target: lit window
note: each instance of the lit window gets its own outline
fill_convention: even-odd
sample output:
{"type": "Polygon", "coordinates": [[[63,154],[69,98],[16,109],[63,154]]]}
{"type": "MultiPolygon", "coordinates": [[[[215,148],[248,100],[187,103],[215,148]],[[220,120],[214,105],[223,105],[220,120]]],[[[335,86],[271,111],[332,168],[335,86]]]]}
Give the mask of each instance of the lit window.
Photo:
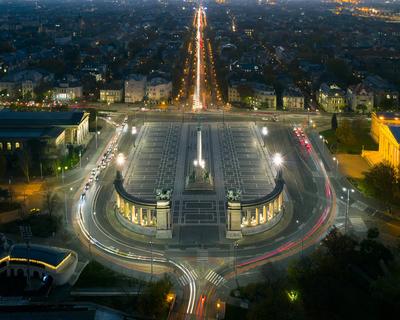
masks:
{"type": "Polygon", "coordinates": [[[4,143],[0,142],[0,150],[3,150],[3,144],[4,143]]]}
{"type": "Polygon", "coordinates": [[[11,142],[7,142],[7,149],[9,152],[12,148],[12,146],[11,142]]]}
{"type": "Polygon", "coordinates": [[[21,147],[19,142],[16,142],[15,145],[15,149],[20,149],[20,147],[21,147]]]}

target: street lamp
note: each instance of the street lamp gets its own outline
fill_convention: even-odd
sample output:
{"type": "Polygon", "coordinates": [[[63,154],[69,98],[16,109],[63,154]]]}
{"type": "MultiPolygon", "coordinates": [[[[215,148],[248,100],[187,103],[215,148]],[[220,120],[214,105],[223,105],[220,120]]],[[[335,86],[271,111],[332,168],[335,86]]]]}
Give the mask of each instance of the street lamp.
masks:
{"type": "Polygon", "coordinates": [[[152,247],[153,243],[151,240],[149,243],[150,244],[151,258],[151,280],[149,281],[152,281],[153,277],[153,245],[152,247]]]}
{"type": "Polygon", "coordinates": [[[125,162],[125,157],[123,153],[119,153],[116,159],[116,161],[117,165],[121,167],[125,162]]]}
{"type": "Polygon", "coordinates": [[[268,134],[268,130],[266,126],[263,126],[261,131],[263,138],[263,147],[265,147],[265,136],[269,135],[268,134]]]}
{"type": "Polygon", "coordinates": [[[235,241],[234,244],[234,265],[235,279],[237,286],[238,287],[239,287],[238,283],[237,274],[237,253],[238,245],[238,241],[235,241]]]}
{"type": "Polygon", "coordinates": [[[336,175],[337,177],[339,173],[338,168],[339,162],[337,158],[335,157],[332,158],[333,160],[336,164],[336,175]]]}
{"type": "MultiPolygon", "coordinates": [[[[301,257],[303,257],[303,245],[304,239],[302,234],[301,241],[301,257]]],[[[297,218],[296,223],[298,226],[300,222],[297,218]]]]}
{"type": "Polygon", "coordinates": [[[133,144],[135,148],[136,145],[136,138],[137,130],[136,126],[132,126],[131,133],[134,137],[134,140],[133,144]]]}
{"type": "Polygon", "coordinates": [[[64,184],[64,173],[66,169],[67,171],[68,167],[66,166],[64,167],[58,167],[58,171],[62,171],[61,172],[62,183],[64,184]]]}
{"type": "Polygon", "coordinates": [[[353,189],[343,187],[342,189],[345,193],[347,192],[346,210],[345,213],[345,234],[347,234],[348,224],[349,207],[350,193],[350,192],[353,193],[356,191],[353,189]]]}
{"type": "Polygon", "coordinates": [[[283,158],[281,154],[280,153],[276,153],[273,157],[273,162],[276,167],[281,167],[281,166],[283,163],[283,158]]]}

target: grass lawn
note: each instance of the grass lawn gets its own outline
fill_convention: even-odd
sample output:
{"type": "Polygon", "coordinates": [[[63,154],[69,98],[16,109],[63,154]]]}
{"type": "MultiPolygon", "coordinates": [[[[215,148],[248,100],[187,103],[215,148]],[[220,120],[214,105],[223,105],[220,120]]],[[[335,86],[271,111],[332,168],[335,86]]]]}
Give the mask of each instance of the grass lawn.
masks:
{"type": "Polygon", "coordinates": [[[74,286],[78,288],[97,287],[131,287],[143,284],[140,280],[128,277],[115,272],[105,267],[101,264],[95,261],[91,261],[85,268],[82,272],[78,280],[74,286]]]}
{"type": "Polygon", "coordinates": [[[362,148],[369,150],[378,150],[378,144],[374,141],[370,135],[370,131],[369,127],[364,127],[359,130],[353,132],[356,140],[355,143],[350,145],[342,143],[338,143],[335,133],[332,129],[319,132],[324,138],[328,140],[328,145],[331,152],[336,153],[361,154],[362,148]]]}
{"type": "Polygon", "coordinates": [[[240,307],[228,304],[226,304],[225,317],[226,320],[239,320],[246,319],[246,316],[247,310],[240,308],[240,307]]]}
{"type": "Polygon", "coordinates": [[[55,216],[43,215],[32,215],[25,218],[27,219],[15,221],[6,224],[0,225],[0,232],[10,233],[15,234],[20,234],[19,226],[24,225],[30,225],[33,236],[46,238],[52,236],[53,232],[57,232],[57,231],[61,224],[60,218],[55,216]]]}

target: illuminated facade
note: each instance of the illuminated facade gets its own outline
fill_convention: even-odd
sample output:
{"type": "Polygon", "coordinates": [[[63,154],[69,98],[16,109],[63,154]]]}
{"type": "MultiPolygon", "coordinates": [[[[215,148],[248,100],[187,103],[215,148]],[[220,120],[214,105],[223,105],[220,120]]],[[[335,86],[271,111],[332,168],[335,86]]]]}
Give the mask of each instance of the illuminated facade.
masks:
{"type": "Polygon", "coordinates": [[[70,250],[52,247],[36,245],[30,245],[29,247],[24,244],[15,244],[9,249],[11,250],[0,257],[0,274],[4,274],[9,277],[16,276],[28,276],[32,279],[38,279],[43,281],[47,277],[52,277],[54,285],[59,286],[66,284],[71,278],[75,271],[77,265],[78,259],[77,253],[70,250]]]}
{"type": "Polygon", "coordinates": [[[379,144],[379,150],[377,151],[363,150],[362,156],[369,162],[370,166],[384,161],[387,162],[396,168],[398,168],[400,164],[400,114],[386,112],[372,113],[371,134],[372,138],[379,144]]]}

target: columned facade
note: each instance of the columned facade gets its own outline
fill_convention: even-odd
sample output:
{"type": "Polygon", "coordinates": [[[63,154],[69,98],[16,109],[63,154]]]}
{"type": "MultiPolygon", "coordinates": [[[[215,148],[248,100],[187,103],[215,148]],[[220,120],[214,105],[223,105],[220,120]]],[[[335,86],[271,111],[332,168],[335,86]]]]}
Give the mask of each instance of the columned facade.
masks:
{"type": "Polygon", "coordinates": [[[123,180],[120,172],[117,172],[117,176],[115,182],[114,182],[116,194],[116,214],[121,218],[124,225],[131,227],[136,232],[147,235],[154,235],[158,238],[172,238],[172,228],[170,207],[171,205],[169,199],[158,199],[154,201],[150,201],[138,198],[126,192],[123,186],[123,180]]]}
{"type": "Polygon", "coordinates": [[[275,187],[271,193],[263,197],[254,200],[240,201],[239,196],[235,199],[228,199],[227,206],[227,214],[226,237],[230,239],[236,239],[240,238],[245,234],[253,234],[265,231],[269,227],[273,226],[279,219],[283,213],[283,191],[284,183],[281,170],[279,171],[275,181],[275,187]]]}

